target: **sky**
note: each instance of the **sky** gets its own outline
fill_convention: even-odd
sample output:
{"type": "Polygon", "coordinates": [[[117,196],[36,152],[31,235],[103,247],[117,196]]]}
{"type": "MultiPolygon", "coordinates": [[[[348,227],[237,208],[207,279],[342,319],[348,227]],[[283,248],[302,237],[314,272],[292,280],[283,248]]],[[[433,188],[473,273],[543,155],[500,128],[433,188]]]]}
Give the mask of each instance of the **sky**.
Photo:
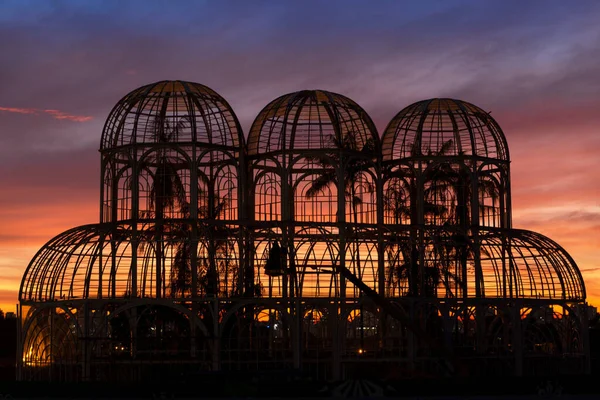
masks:
{"type": "Polygon", "coordinates": [[[72,1],[0,0],[0,265],[0,308],[14,312],[21,277],[29,261],[44,243],[67,228],[99,221],[100,159],[98,151],[103,124],[113,105],[130,90],[155,81],[177,79],[201,83],[217,91],[231,104],[246,133],[261,108],[279,95],[305,89],[321,89],[340,93],[356,101],[371,115],[381,135],[392,116],[414,101],[435,97],[450,97],[465,100],[491,112],[506,134],[512,162],[513,226],[538,231],[557,241],[573,256],[584,276],[590,303],[600,305],[600,25],[600,1],[443,1],[164,1],[72,1]]]}

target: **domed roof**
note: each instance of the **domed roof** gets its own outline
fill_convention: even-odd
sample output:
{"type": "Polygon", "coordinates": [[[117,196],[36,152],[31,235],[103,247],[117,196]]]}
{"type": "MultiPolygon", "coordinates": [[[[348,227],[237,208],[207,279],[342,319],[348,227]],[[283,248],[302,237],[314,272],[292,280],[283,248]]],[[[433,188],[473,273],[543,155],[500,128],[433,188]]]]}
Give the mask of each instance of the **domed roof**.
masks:
{"type": "Polygon", "coordinates": [[[101,151],[136,144],[177,143],[189,143],[237,147],[243,142],[243,135],[237,118],[227,101],[213,90],[201,84],[175,80],[177,81],[162,81],[143,86],[129,93],[119,101],[109,114],[103,130],[101,142],[101,151]]]}
{"type": "Polygon", "coordinates": [[[253,155],[288,150],[297,151],[319,149],[335,149],[334,137],[340,139],[352,133],[358,151],[370,140],[374,143],[378,143],[378,137],[376,129],[370,117],[358,104],[345,96],[321,90],[305,90],[284,95],[274,100],[264,107],[255,120],[251,128],[248,139],[248,154],[253,155]]]}
{"type": "Polygon", "coordinates": [[[489,113],[474,105],[464,101],[444,98],[436,98],[417,102],[408,106],[402,110],[391,120],[382,136],[382,149],[384,161],[394,160],[425,155],[462,156],[472,156],[490,158],[509,161],[509,154],[506,139],[500,127],[489,113]]]}

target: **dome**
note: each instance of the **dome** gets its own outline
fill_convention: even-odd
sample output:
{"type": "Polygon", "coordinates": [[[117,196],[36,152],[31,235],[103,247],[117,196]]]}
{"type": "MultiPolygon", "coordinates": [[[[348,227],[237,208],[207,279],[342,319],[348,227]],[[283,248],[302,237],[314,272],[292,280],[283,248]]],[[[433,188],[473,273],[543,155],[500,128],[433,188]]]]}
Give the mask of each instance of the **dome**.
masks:
{"type": "Polygon", "coordinates": [[[366,112],[356,103],[347,97],[330,92],[319,90],[305,90],[284,95],[274,100],[264,107],[255,120],[251,128],[248,139],[248,154],[254,155],[287,150],[301,151],[306,150],[335,148],[334,138],[339,137],[343,138],[352,133],[358,151],[370,140],[374,143],[378,143],[378,138],[375,126],[366,112]]]}
{"type": "Polygon", "coordinates": [[[201,84],[175,80],[177,81],[162,81],[143,86],[129,93],[119,101],[109,114],[103,130],[101,142],[101,151],[137,144],[178,143],[192,143],[233,147],[238,148],[243,141],[243,135],[238,120],[227,101],[213,90],[201,84]]]}
{"type": "Polygon", "coordinates": [[[464,156],[488,158],[509,161],[509,154],[506,139],[500,127],[489,113],[474,105],[460,100],[441,98],[418,101],[404,108],[391,120],[382,136],[382,146],[383,160],[388,161],[424,155],[464,156]]]}

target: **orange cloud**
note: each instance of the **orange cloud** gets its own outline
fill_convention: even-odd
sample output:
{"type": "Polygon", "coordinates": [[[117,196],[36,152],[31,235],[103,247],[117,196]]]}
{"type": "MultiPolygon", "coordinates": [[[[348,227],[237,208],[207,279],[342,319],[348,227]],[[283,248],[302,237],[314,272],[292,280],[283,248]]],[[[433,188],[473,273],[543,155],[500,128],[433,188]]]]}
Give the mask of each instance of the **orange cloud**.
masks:
{"type": "Polygon", "coordinates": [[[69,114],[59,110],[51,109],[46,109],[42,110],[33,108],[27,108],[5,107],[0,107],[0,111],[5,112],[23,114],[37,115],[42,114],[47,114],[55,119],[62,120],[68,120],[78,122],[86,122],[91,120],[94,118],[91,116],[84,116],[69,114]]]}

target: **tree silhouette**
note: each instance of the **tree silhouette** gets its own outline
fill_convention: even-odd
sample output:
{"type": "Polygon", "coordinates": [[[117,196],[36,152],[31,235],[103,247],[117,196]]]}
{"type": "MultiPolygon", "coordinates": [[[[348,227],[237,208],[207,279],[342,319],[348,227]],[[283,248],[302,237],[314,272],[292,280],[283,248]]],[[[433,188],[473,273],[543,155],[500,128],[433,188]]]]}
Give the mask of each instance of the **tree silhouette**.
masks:
{"type": "MultiPolygon", "coordinates": [[[[451,199],[448,214],[443,224],[447,232],[451,230],[452,234],[441,234],[439,230],[433,237],[436,249],[443,261],[447,264],[449,260],[455,260],[458,266],[460,278],[458,282],[462,287],[463,296],[467,296],[467,281],[468,261],[475,256],[474,244],[471,238],[474,224],[471,213],[473,201],[479,201],[474,197],[481,194],[488,196],[495,202],[499,195],[497,185],[490,179],[479,179],[477,183],[478,193],[473,192],[473,180],[474,176],[467,168],[462,165],[457,166],[448,161],[437,162],[431,166],[432,190],[437,193],[440,198],[451,199]]],[[[450,265],[445,265],[447,270],[450,265]]]]}
{"type": "MultiPolygon", "coordinates": [[[[230,256],[230,240],[229,242],[230,233],[226,226],[220,224],[210,223],[202,225],[202,233],[204,233],[207,240],[208,250],[204,256],[198,258],[198,280],[199,288],[206,294],[210,296],[219,294],[228,295],[226,292],[219,293],[219,289],[222,285],[226,291],[228,284],[220,285],[220,277],[227,279],[229,270],[232,266],[230,256]]],[[[220,199],[215,193],[206,202],[198,208],[198,217],[201,222],[218,220],[223,214],[229,203],[229,195],[220,199]]],[[[238,294],[239,288],[234,285],[231,296],[238,294]]],[[[238,272],[237,267],[233,274],[235,281],[235,276],[238,272]]]]}
{"type": "MultiPolygon", "coordinates": [[[[470,238],[471,228],[471,206],[473,199],[472,173],[464,166],[442,159],[452,147],[454,141],[448,140],[441,145],[436,152],[429,149],[424,153],[414,143],[411,147],[411,156],[416,157],[427,157],[420,177],[412,167],[401,168],[393,171],[389,168],[384,170],[384,179],[391,183],[384,195],[384,208],[393,215],[396,225],[405,219],[410,219],[412,244],[404,243],[406,239],[393,241],[389,244],[392,249],[396,248],[397,254],[393,254],[388,248],[388,258],[393,261],[389,276],[398,279],[406,279],[409,283],[408,296],[437,296],[437,287],[442,283],[445,287],[449,296],[454,296],[451,286],[452,281],[460,286],[466,296],[466,275],[469,261],[474,255],[474,246],[470,238]],[[434,224],[437,228],[432,232],[432,243],[429,243],[431,260],[421,268],[419,264],[420,253],[427,249],[417,249],[415,243],[419,212],[418,208],[419,182],[420,178],[424,225],[434,224]],[[461,269],[459,274],[452,272],[450,260],[455,260],[461,269]],[[399,262],[401,253],[403,262],[399,262]],[[446,231],[453,232],[449,236],[446,231]]],[[[498,187],[492,180],[484,178],[476,183],[480,194],[488,196],[495,202],[498,197],[498,187]]]]}
{"type": "MultiPolygon", "coordinates": [[[[440,282],[440,277],[450,275],[447,270],[440,274],[438,265],[424,265],[422,269],[419,264],[420,254],[424,249],[419,249],[416,244],[416,233],[419,215],[418,205],[419,189],[419,176],[414,168],[408,166],[394,170],[389,167],[383,170],[384,181],[391,182],[384,194],[384,209],[392,214],[397,225],[407,218],[410,222],[411,228],[411,238],[393,238],[387,246],[388,258],[393,261],[388,277],[398,282],[403,279],[407,279],[409,286],[407,296],[431,296],[435,293],[435,289],[440,282]]],[[[442,144],[436,152],[427,148],[426,155],[431,158],[427,160],[422,179],[423,184],[422,203],[424,220],[437,220],[448,214],[448,209],[445,204],[445,192],[430,183],[436,178],[432,167],[435,157],[442,157],[451,149],[453,141],[449,140],[442,144]]],[[[415,141],[411,147],[411,156],[416,157],[424,156],[415,141]]]]}
{"type": "MultiPolygon", "coordinates": [[[[154,226],[144,231],[148,241],[153,243],[155,251],[156,285],[156,296],[162,297],[163,284],[162,277],[165,261],[165,228],[175,237],[175,241],[171,244],[177,247],[174,263],[178,264],[179,271],[175,280],[175,289],[171,288],[172,295],[179,292],[184,293],[189,289],[188,274],[189,243],[185,239],[185,223],[174,227],[169,224],[165,226],[165,213],[180,213],[183,218],[189,218],[190,207],[187,197],[187,193],[179,172],[182,168],[175,158],[170,155],[170,150],[167,145],[177,141],[180,131],[189,124],[189,117],[182,117],[173,126],[166,117],[156,117],[153,121],[151,134],[154,142],[165,145],[161,147],[154,153],[139,163],[138,168],[152,178],[149,193],[149,210],[145,210],[140,213],[142,219],[154,219],[154,226]]],[[[141,250],[143,251],[145,242],[141,242],[141,250]]]]}
{"type": "MultiPolygon", "coordinates": [[[[375,142],[370,136],[359,149],[356,132],[348,132],[343,136],[337,135],[330,138],[335,150],[328,152],[327,156],[311,158],[321,166],[322,171],[311,183],[309,188],[305,194],[306,198],[314,198],[331,186],[336,186],[338,190],[344,190],[345,198],[350,202],[354,223],[358,223],[358,209],[363,203],[363,199],[357,191],[358,182],[364,183],[368,193],[374,192],[374,187],[367,175],[369,170],[373,167],[373,160],[375,156],[375,142]],[[344,168],[342,186],[338,181],[337,168],[344,168]]],[[[361,274],[361,264],[359,246],[356,242],[356,267],[359,274],[361,274]]],[[[338,220],[340,220],[340,213],[346,212],[338,206],[338,220]]]]}
{"type": "MultiPolygon", "coordinates": [[[[364,182],[368,194],[375,191],[373,184],[367,175],[369,170],[373,168],[373,160],[375,156],[375,142],[370,136],[359,149],[356,132],[348,132],[344,136],[338,135],[330,137],[336,151],[329,152],[326,157],[315,158],[323,170],[312,182],[306,193],[306,198],[313,198],[330,186],[335,185],[338,190],[344,190],[345,198],[350,202],[354,223],[358,223],[358,208],[363,204],[363,200],[357,191],[357,183],[364,182]],[[344,168],[343,187],[340,184],[336,168],[344,168]],[[350,157],[344,158],[347,153],[350,157]]],[[[356,249],[354,254],[356,269],[360,280],[362,275],[360,249],[360,242],[355,240],[356,249]]],[[[361,302],[360,316],[361,324],[364,326],[364,314],[361,302]]],[[[338,222],[344,211],[338,206],[338,222]]],[[[361,343],[364,339],[364,330],[361,330],[361,343]]]]}
{"type": "MultiPolygon", "coordinates": [[[[184,297],[192,292],[192,274],[191,255],[194,250],[191,243],[192,227],[197,221],[191,221],[190,205],[186,188],[180,172],[185,169],[186,165],[169,154],[169,148],[165,146],[157,151],[154,156],[140,163],[139,168],[146,171],[152,178],[149,194],[149,210],[141,214],[143,218],[154,218],[156,222],[154,228],[145,230],[153,242],[156,250],[157,290],[160,290],[159,284],[165,260],[164,247],[169,244],[174,250],[168,286],[172,298],[184,297]],[[181,219],[165,224],[164,220],[167,213],[178,214],[181,219]],[[168,243],[164,242],[164,237],[168,237],[168,243]]],[[[219,270],[227,270],[232,267],[228,255],[229,249],[228,232],[225,226],[218,224],[211,224],[199,230],[208,243],[208,254],[204,257],[198,257],[198,286],[201,292],[208,295],[215,295],[218,291],[219,270]]],[[[155,141],[166,145],[177,141],[181,131],[190,125],[189,117],[182,117],[174,125],[165,118],[154,119],[152,135],[155,141]]],[[[205,199],[203,203],[198,205],[197,212],[199,221],[219,219],[229,204],[229,195],[220,198],[216,193],[209,193],[207,197],[201,196],[203,190],[198,186],[199,198],[205,199]]],[[[205,188],[209,188],[209,178],[199,171],[197,175],[205,188]]]]}
{"type": "MultiPolygon", "coordinates": [[[[309,160],[314,160],[321,166],[322,170],[320,174],[311,182],[310,186],[305,195],[308,199],[316,197],[319,193],[323,193],[329,186],[335,185],[339,190],[343,188],[347,201],[349,199],[353,212],[354,222],[358,222],[358,207],[363,204],[363,200],[357,192],[357,184],[373,166],[372,161],[375,156],[375,144],[373,138],[369,137],[360,149],[355,132],[349,132],[342,137],[339,135],[331,136],[330,139],[334,146],[335,150],[330,152],[324,157],[309,158],[309,160]],[[340,168],[344,167],[343,185],[339,186],[336,166],[340,168]],[[350,154],[354,156],[347,159],[342,167],[342,154],[350,154]]],[[[367,192],[372,193],[374,189],[373,185],[368,178],[363,182],[366,184],[367,192]]],[[[338,209],[338,213],[345,211],[338,209]]]]}

